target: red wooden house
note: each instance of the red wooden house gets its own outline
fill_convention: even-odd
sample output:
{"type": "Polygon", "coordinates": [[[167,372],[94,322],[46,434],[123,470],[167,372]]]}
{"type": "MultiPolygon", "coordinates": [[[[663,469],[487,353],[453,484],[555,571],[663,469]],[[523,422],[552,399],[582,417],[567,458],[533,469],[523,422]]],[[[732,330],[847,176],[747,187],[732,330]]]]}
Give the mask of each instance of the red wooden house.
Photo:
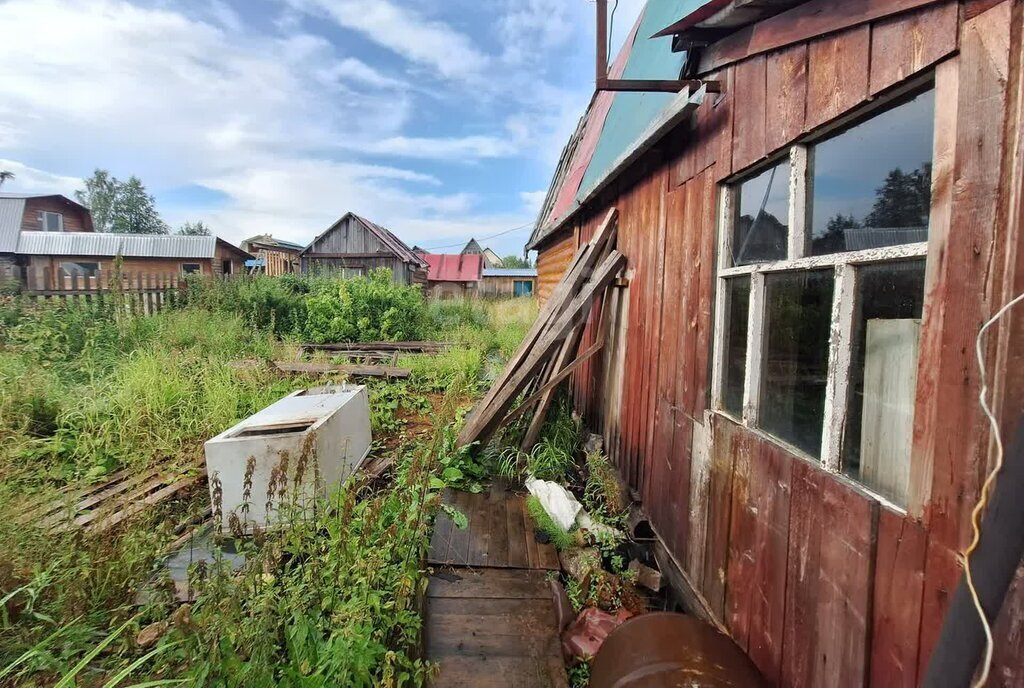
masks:
{"type": "MultiPolygon", "coordinates": [[[[970,514],[994,455],[993,435],[977,401],[982,380],[973,349],[981,326],[1024,287],[1022,172],[1024,168],[1024,4],[1017,0],[868,0],[753,3],[715,0],[682,17],[673,3],[651,1],[612,68],[610,78],[704,80],[679,94],[599,92],[564,153],[529,248],[539,251],[539,296],[545,298],[578,247],[612,208],[618,209],[618,246],[629,262],[610,305],[604,360],[588,362],[571,381],[575,404],[635,491],[658,536],[659,559],[690,608],[726,629],[773,684],[792,686],[919,685],[962,571],[959,555],[971,538],[970,514]]],[[[996,417],[1005,442],[1024,413],[1024,304],[993,325],[982,348],[996,417]]],[[[1024,686],[1024,572],[1020,571],[993,625],[995,650],[991,685],[1024,686]]],[[[591,327],[580,346],[584,350],[600,335],[591,327]]]]}

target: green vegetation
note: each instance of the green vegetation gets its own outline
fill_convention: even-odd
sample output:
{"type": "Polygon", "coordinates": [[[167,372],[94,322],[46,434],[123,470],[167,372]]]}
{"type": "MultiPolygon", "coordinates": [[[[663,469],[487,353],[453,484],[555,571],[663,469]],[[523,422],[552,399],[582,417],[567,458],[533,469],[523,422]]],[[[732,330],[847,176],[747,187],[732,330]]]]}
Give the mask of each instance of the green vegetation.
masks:
{"type": "Polygon", "coordinates": [[[577,545],[576,539],[568,532],[562,529],[551,517],[546,511],[537,497],[532,495],[527,498],[526,503],[529,514],[538,528],[547,536],[552,544],[560,551],[569,549],[577,545]]]}
{"type": "Polygon", "coordinates": [[[428,304],[375,275],[352,284],[299,278],[193,282],[172,309],[151,317],[128,316],[117,300],[35,306],[19,297],[0,297],[0,544],[7,554],[0,564],[0,685],[125,685],[148,681],[200,686],[422,685],[431,670],[417,654],[422,631],[418,606],[425,581],[422,560],[440,489],[449,485],[481,490],[490,468],[454,443],[462,417],[521,338],[537,311],[533,301],[428,304]],[[260,534],[244,545],[249,563],[236,575],[220,564],[192,571],[198,597],[192,605],[175,608],[160,584],[144,605],[135,599],[156,571],[176,525],[208,504],[206,489],[149,510],[100,538],[73,531],[56,534],[17,519],[28,507],[53,500],[61,488],[97,482],[123,468],[140,471],[156,466],[177,470],[199,459],[206,439],[312,379],[284,379],[259,362],[295,356],[295,339],[305,337],[311,303],[332,318],[316,320],[360,338],[407,337],[389,308],[416,310],[418,337],[454,341],[456,346],[440,354],[401,357],[414,373],[406,382],[370,382],[375,451],[395,460],[383,483],[369,486],[351,482],[284,528],[260,534]],[[153,647],[139,647],[135,637],[155,625],[161,632],[153,647]]]}

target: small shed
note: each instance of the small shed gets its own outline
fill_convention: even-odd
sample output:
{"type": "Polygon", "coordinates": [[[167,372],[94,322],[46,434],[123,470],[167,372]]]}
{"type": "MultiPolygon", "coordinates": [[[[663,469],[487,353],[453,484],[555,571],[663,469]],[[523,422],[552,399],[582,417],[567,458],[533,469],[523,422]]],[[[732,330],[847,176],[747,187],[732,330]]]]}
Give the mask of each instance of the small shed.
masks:
{"type": "Polygon", "coordinates": [[[254,256],[253,261],[247,261],[246,267],[270,276],[279,276],[283,274],[299,272],[300,266],[299,256],[305,246],[274,238],[271,234],[265,234],[252,237],[241,242],[241,248],[254,256]]]}
{"type": "Polygon", "coordinates": [[[476,295],[481,281],[484,257],[480,254],[428,254],[424,256],[429,266],[427,281],[428,292],[432,297],[444,299],[476,295]]]}
{"type": "Polygon", "coordinates": [[[366,275],[374,269],[385,268],[391,270],[395,282],[402,284],[423,284],[426,280],[427,262],[415,253],[391,231],[363,217],[349,211],[300,252],[301,271],[305,274],[334,274],[349,277],[366,275]]]}
{"type": "Polygon", "coordinates": [[[480,296],[493,297],[533,297],[536,290],[537,272],[536,268],[491,268],[485,267],[482,271],[482,279],[479,292],[480,296]]]}

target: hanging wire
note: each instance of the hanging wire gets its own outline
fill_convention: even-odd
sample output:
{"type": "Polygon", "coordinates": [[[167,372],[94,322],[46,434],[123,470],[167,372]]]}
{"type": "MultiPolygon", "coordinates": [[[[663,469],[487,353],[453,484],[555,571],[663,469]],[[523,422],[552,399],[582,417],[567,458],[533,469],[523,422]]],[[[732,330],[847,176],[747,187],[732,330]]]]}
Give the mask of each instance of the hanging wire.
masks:
{"type": "Polygon", "coordinates": [[[984,359],[983,344],[987,330],[1013,307],[1024,300],[1024,293],[1021,293],[998,310],[980,329],[975,342],[975,351],[981,378],[981,389],[979,393],[979,401],[983,412],[989,423],[995,442],[995,459],[993,467],[982,486],[980,497],[971,514],[971,519],[973,535],[972,540],[961,556],[965,571],[965,580],[986,637],[986,646],[979,677],[973,685],[977,688],[985,685],[989,677],[994,649],[992,630],[973,580],[970,558],[980,542],[980,519],[988,501],[996,479],[1002,468],[1004,461],[1004,451],[999,424],[988,403],[988,389],[987,373],[984,359]]]}
{"type": "MultiPolygon", "coordinates": [[[[489,236],[482,237],[477,241],[485,241],[514,232],[534,227],[535,222],[530,222],[525,224],[505,230],[489,236]]],[[[441,249],[462,246],[470,239],[463,239],[465,240],[450,244],[435,246],[428,246],[423,248],[434,250],[432,249],[441,249]]]]}

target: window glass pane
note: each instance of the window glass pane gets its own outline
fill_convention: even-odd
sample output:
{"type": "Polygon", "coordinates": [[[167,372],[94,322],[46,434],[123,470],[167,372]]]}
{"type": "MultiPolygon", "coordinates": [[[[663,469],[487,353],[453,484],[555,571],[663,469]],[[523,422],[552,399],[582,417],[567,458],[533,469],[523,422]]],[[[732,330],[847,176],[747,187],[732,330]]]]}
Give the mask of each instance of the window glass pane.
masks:
{"type": "Polygon", "coordinates": [[[858,269],[858,310],[856,314],[851,365],[850,399],[844,450],[844,469],[846,473],[899,504],[905,503],[910,479],[910,457],[919,342],[924,290],[925,263],[924,260],[866,266],[858,269]]]}
{"type": "Polygon", "coordinates": [[[200,264],[186,263],[182,265],[182,270],[183,274],[196,274],[200,273],[201,269],[200,264]]]}
{"type": "Polygon", "coordinates": [[[813,185],[811,254],[818,255],[927,241],[933,141],[934,90],[929,90],[908,102],[872,118],[815,147],[813,155],[814,180],[813,185]]]}
{"type": "Polygon", "coordinates": [[[834,271],[829,270],[767,275],[766,280],[766,337],[763,358],[763,378],[759,403],[761,428],[816,457],[820,454],[825,393],[827,377],[834,271]]]}
{"type": "Polygon", "coordinates": [[[734,264],[741,265],[785,259],[787,255],[790,164],[787,160],[740,184],[737,191],[738,214],[733,237],[733,250],[734,264]]]}
{"type": "Polygon", "coordinates": [[[750,277],[747,276],[725,280],[727,313],[725,320],[726,326],[724,348],[725,356],[722,379],[722,397],[723,409],[738,418],[742,416],[746,362],[750,287],[750,277]]]}
{"type": "Polygon", "coordinates": [[[55,232],[61,231],[62,217],[59,213],[45,212],[43,214],[43,226],[44,231],[55,232]]]}
{"type": "Polygon", "coordinates": [[[75,274],[82,275],[91,275],[97,273],[99,270],[99,264],[95,262],[62,262],[61,267],[67,274],[71,275],[75,274]]]}

